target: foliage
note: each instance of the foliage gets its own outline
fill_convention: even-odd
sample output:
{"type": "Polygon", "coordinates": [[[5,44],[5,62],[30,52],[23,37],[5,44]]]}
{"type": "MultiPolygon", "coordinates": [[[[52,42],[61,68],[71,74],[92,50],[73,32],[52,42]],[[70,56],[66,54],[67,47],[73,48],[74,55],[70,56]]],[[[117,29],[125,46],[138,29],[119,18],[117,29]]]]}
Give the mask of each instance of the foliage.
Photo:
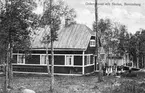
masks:
{"type": "Polygon", "coordinates": [[[3,46],[0,49],[1,52],[3,52],[3,50],[7,51],[8,47],[9,43],[10,44],[12,48],[19,48],[24,49],[29,47],[30,45],[30,36],[31,30],[29,28],[35,25],[37,21],[36,20],[36,15],[31,11],[35,8],[36,4],[31,0],[9,0],[5,5],[3,9],[1,10],[0,17],[0,44],[3,46]]]}
{"type": "Polygon", "coordinates": [[[37,22],[37,17],[33,12],[34,7],[35,9],[36,4],[31,0],[4,0],[6,1],[1,1],[1,5],[3,5],[3,6],[0,11],[0,46],[0,53],[3,53],[0,55],[0,59],[1,63],[6,64],[5,67],[6,68],[4,74],[5,72],[4,92],[7,93],[7,86],[9,86],[13,76],[12,71],[12,60],[13,56],[12,54],[14,49],[16,49],[27,50],[30,46],[30,39],[31,29],[29,28],[35,27],[35,25],[37,22]]]}
{"type": "MultiPolygon", "coordinates": [[[[125,52],[127,48],[128,44],[127,46],[128,43],[129,35],[127,32],[127,29],[125,25],[120,24],[116,22],[113,22],[109,19],[100,19],[98,23],[99,34],[97,35],[100,37],[102,44],[103,48],[104,46],[105,51],[109,53],[110,52],[111,52],[116,56],[122,56],[125,52]]],[[[94,32],[96,28],[95,23],[94,22],[93,27],[94,32]]]]}
{"type": "Polygon", "coordinates": [[[145,92],[144,87],[144,83],[138,84],[138,82],[134,81],[123,81],[125,82],[121,82],[121,83],[120,87],[119,87],[112,91],[114,92],[111,93],[144,93],[145,92]]]}
{"type": "Polygon", "coordinates": [[[144,62],[141,61],[143,61],[142,58],[144,57],[145,53],[145,47],[144,49],[145,45],[145,30],[144,29],[140,29],[140,31],[137,31],[133,36],[132,34],[129,40],[129,47],[128,51],[129,49],[129,53],[132,57],[132,61],[133,59],[135,63],[137,62],[137,58],[139,58],[140,61],[139,62],[140,67],[144,67],[144,62]]]}
{"type": "Polygon", "coordinates": [[[121,25],[120,28],[120,33],[118,39],[119,40],[118,51],[120,54],[121,55],[123,56],[126,52],[129,52],[127,51],[129,47],[128,48],[129,36],[129,32],[128,34],[127,29],[125,25],[121,25]]]}
{"type": "MultiPolygon", "coordinates": [[[[40,19],[40,23],[39,23],[41,27],[45,27],[46,25],[50,27],[51,27],[52,32],[52,38],[53,42],[55,40],[57,40],[57,31],[61,28],[62,22],[61,24],[62,18],[70,18],[72,20],[76,17],[76,13],[74,9],[69,7],[70,6],[66,5],[64,1],[59,1],[55,3],[52,3],[52,7],[50,9],[50,2],[47,1],[46,3],[45,1],[44,12],[40,19]],[[51,26],[50,25],[51,23],[51,26]]],[[[50,41],[49,38],[50,40],[50,35],[51,34],[47,35],[43,38],[46,39],[49,41],[50,41]]]]}
{"type": "MultiPolygon", "coordinates": [[[[135,64],[139,64],[140,67],[144,67],[145,63],[144,64],[145,48],[145,30],[143,29],[141,29],[134,34],[132,34],[127,31],[127,27],[126,26],[121,24],[117,22],[113,22],[109,19],[100,19],[98,23],[98,32],[99,30],[98,35],[101,40],[103,48],[104,46],[105,51],[109,53],[109,51],[111,52],[112,50],[112,53],[116,56],[123,56],[127,53],[129,54],[130,60],[132,60],[135,64]],[[138,58],[139,60],[139,61],[137,60],[138,58]]],[[[96,31],[96,23],[94,23],[93,26],[93,30],[96,31]]]]}

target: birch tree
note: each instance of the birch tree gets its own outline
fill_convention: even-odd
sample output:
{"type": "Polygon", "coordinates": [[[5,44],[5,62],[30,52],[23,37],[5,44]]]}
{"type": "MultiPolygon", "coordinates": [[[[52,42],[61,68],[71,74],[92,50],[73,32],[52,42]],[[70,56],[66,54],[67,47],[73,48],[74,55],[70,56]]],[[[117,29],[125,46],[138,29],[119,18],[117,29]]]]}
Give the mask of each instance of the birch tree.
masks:
{"type": "Polygon", "coordinates": [[[53,0],[49,0],[51,1],[45,1],[43,5],[44,9],[44,12],[40,19],[40,26],[42,27],[49,26],[50,28],[50,33],[44,36],[43,43],[47,44],[46,45],[46,51],[47,59],[47,63],[48,75],[50,72],[49,64],[48,60],[49,62],[48,58],[49,60],[48,51],[48,44],[51,43],[51,85],[50,89],[52,93],[53,92],[54,86],[54,68],[53,64],[54,65],[53,44],[54,41],[57,40],[57,31],[60,29],[61,25],[61,19],[64,18],[68,17],[72,19],[73,20],[76,16],[75,10],[72,8],[71,8],[62,1],[59,1],[55,3],[54,4],[53,0]]]}
{"type": "Polygon", "coordinates": [[[1,0],[1,2],[3,6],[0,11],[0,42],[1,46],[0,48],[0,52],[3,53],[3,57],[1,57],[4,62],[5,65],[6,63],[6,68],[5,75],[6,73],[5,84],[5,89],[4,93],[7,93],[7,86],[10,86],[10,82],[12,77],[12,53],[15,48],[20,48],[18,49],[24,50],[28,48],[29,48],[30,44],[30,36],[31,32],[30,29],[27,28],[32,27],[37,23],[36,19],[37,16],[32,12],[36,5],[32,0],[1,0]]]}

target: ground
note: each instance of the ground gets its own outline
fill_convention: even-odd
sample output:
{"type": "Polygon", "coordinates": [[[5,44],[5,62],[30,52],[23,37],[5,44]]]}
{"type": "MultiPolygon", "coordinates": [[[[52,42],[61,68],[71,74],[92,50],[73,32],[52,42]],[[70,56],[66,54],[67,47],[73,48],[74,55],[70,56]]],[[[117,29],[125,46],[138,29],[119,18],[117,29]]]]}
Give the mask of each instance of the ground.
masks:
{"type": "MultiPolygon", "coordinates": [[[[137,72],[138,77],[126,77],[122,76],[121,78],[113,76],[105,76],[103,77],[104,81],[102,82],[98,82],[97,78],[98,74],[97,73],[92,75],[86,76],[55,76],[55,80],[54,89],[55,87],[54,93],[141,93],[145,93],[144,89],[145,87],[145,81],[144,76],[145,78],[145,73],[143,72],[137,72]],[[139,89],[140,92],[135,92],[134,92],[134,88],[136,91],[139,89]]],[[[17,93],[17,88],[21,86],[25,86],[25,87],[36,91],[36,93],[49,93],[50,86],[50,82],[51,78],[49,76],[45,75],[33,75],[15,74],[13,79],[12,86],[16,89],[11,92],[13,93],[17,93]]],[[[1,76],[0,81],[0,86],[1,88],[3,83],[3,79],[1,76]]]]}

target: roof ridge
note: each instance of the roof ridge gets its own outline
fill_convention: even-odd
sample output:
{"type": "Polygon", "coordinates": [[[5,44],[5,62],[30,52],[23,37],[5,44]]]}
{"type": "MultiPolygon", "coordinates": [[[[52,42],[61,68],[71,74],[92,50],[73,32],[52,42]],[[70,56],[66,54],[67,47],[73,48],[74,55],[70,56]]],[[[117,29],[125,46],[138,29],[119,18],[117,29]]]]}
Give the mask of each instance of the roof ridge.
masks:
{"type": "Polygon", "coordinates": [[[85,24],[84,24],[77,23],[72,25],[80,25],[86,27],[91,35],[94,35],[94,31],[93,31],[85,24]]]}

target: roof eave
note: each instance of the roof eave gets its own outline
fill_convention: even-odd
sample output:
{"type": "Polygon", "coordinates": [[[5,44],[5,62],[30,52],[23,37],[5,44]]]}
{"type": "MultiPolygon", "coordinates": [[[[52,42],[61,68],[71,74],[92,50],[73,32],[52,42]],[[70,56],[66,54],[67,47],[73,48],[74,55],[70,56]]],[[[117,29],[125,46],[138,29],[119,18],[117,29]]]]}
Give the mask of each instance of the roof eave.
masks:
{"type": "MultiPolygon", "coordinates": [[[[85,51],[87,49],[85,48],[54,48],[54,51],[85,51]]],[[[47,50],[44,48],[33,48],[30,50],[47,50]]],[[[51,50],[51,48],[48,48],[48,50],[51,50]]]]}

